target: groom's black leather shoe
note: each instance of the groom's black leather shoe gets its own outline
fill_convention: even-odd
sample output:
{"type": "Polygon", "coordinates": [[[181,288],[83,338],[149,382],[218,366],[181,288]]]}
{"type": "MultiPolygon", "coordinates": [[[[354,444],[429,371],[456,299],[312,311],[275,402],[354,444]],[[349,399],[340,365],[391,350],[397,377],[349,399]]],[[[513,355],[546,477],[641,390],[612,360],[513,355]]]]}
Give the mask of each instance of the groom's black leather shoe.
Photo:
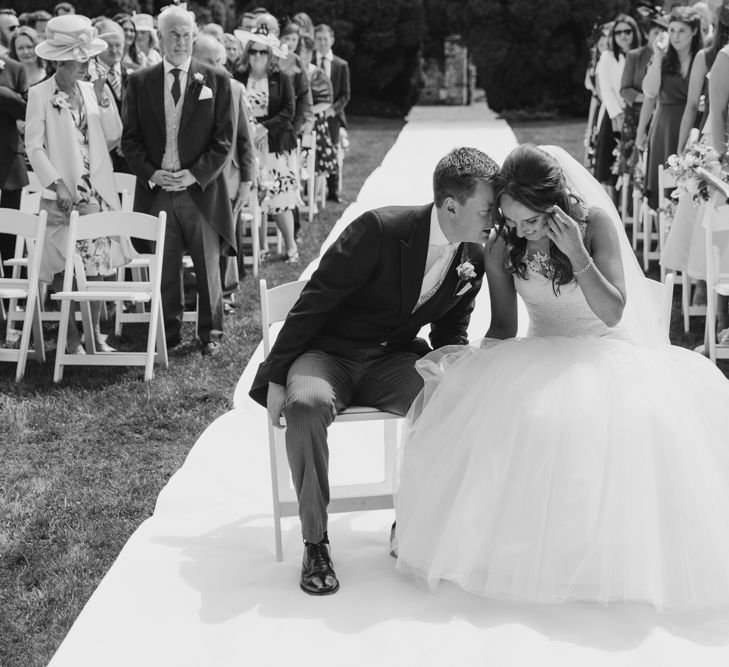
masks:
{"type": "Polygon", "coordinates": [[[305,542],[300,586],[303,591],[311,595],[327,595],[335,593],[339,588],[339,583],[334,572],[329,552],[329,544],[326,539],[319,543],[313,543],[305,542]]]}

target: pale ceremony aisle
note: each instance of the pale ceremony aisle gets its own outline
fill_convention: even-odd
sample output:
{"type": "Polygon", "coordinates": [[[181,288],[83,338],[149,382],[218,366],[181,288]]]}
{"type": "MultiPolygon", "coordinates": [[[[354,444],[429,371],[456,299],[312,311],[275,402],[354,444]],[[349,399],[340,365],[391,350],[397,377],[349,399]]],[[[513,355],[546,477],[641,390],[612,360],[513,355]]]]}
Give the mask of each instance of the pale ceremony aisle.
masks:
{"type": "MultiPolygon", "coordinates": [[[[133,534],[84,608],[51,662],[52,667],[143,666],[280,667],[478,665],[512,666],[557,665],[561,667],[726,665],[729,661],[729,617],[661,617],[644,605],[615,605],[608,608],[583,603],[552,607],[495,603],[444,584],[436,595],[425,591],[394,570],[394,561],[388,554],[388,535],[394,512],[384,511],[332,515],[329,528],[334,564],[342,586],[338,594],[318,599],[303,594],[298,585],[302,547],[297,519],[284,521],[284,562],[275,562],[265,410],[248,399],[247,391],[262,354],[260,347],[243,371],[234,398],[234,409],[213,422],[192,448],[185,463],[161,492],[153,515],[133,534]]],[[[517,143],[510,128],[482,105],[464,108],[415,108],[393,148],[329,235],[325,247],[363,210],[390,204],[420,204],[431,200],[431,177],[436,161],[455,145],[476,145],[500,162],[517,143]]],[[[332,478],[342,481],[360,479],[377,468],[379,430],[345,424],[332,438],[332,478]]],[[[483,335],[489,322],[488,291],[483,289],[469,330],[473,341],[483,335]]]]}

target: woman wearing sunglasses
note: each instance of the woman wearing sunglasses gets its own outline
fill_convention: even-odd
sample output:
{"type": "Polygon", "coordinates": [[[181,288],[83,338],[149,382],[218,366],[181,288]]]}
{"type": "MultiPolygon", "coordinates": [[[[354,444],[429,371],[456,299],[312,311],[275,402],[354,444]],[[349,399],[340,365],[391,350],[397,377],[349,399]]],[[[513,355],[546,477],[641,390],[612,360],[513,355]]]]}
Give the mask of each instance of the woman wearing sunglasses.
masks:
{"type": "Polygon", "coordinates": [[[620,94],[622,75],[625,62],[625,54],[630,50],[643,44],[643,36],[635,20],[626,14],[620,14],[615,18],[609,41],[610,46],[602,54],[596,68],[597,85],[602,102],[602,106],[598,119],[599,132],[596,151],[595,177],[613,197],[617,174],[613,166],[615,162],[615,152],[622,128],[624,101],[620,94]]]}
{"type": "Polygon", "coordinates": [[[298,263],[298,252],[295,239],[293,210],[297,204],[298,192],[297,164],[295,152],[297,142],[293,125],[295,109],[295,98],[292,80],[289,75],[281,71],[276,61],[286,55],[277,38],[262,26],[255,32],[236,30],[235,34],[244,46],[240,70],[234,76],[245,85],[253,119],[268,131],[268,153],[266,157],[266,167],[270,184],[268,195],[267,209],[272,215],[284,239],[285,251],[284,262],[298,263]]]}

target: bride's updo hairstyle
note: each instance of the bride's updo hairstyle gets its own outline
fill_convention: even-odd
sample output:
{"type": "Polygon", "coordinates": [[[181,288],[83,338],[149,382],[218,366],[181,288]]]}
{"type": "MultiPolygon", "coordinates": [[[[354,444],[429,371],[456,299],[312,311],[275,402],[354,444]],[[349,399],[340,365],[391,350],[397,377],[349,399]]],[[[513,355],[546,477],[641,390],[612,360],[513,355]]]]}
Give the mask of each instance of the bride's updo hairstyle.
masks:
{"type": "MultiPolygon", "coordinates": [[[[570,191],[561,168],[558,163],[551,155],[532,144],[523,144],[514,149],[506,158],[494,184],[497,204],[506,193],[516,201],[529,209],[539,213],[546,213],[555,204],[576,220],[584,219],[584,203],[570,191]]],[[[499,234],[506,240],[508,256],[507,269],[521,278],[526,279],[526,264],[524,260],[527,241],[517,235],[516,231],[507,225],[500,208],[496,206],[495,221],[499,234]]],[[[570,261],[554,243],[550,241],[550,257],[553,267],[552,285],[557,294],[560,286],[569,283],[575,278],[570,261]]]]}

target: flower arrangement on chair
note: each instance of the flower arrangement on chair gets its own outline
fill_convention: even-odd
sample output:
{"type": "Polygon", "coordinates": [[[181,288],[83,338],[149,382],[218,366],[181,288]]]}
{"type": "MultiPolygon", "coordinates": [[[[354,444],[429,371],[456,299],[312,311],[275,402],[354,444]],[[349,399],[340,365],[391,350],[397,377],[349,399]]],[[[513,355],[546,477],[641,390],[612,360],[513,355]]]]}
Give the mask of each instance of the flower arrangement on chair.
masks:
{"type": "Polygon", "coordinates": [[[677,200],[681,191],[691,195],[695,204],[709,200],[709,192],[708,185],[697,175],[696,168],[701,167],[718,176],[723,172],[718,153],[711,146],[698,142],[687,147],[681,155],[673,154],[667,158],[667,164],[677,184],[677,189],[671,194],[672,200],[677,200]]]}

